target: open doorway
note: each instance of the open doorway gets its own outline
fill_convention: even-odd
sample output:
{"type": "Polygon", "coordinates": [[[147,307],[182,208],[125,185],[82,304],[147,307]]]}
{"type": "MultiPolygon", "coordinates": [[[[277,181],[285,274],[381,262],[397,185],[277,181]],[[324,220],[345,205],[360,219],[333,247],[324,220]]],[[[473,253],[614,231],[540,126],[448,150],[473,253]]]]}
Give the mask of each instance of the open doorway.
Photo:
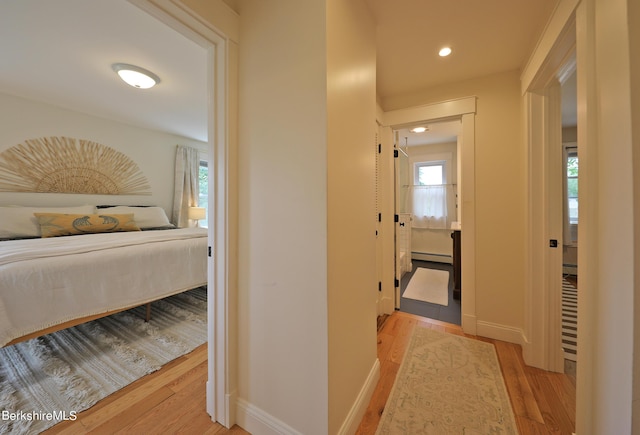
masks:
{"type": "Polygon", "coordinates": [[[394,180],[396,159],[393,154],[400,153],[394,138],[394,132],[407,128],[412,128],[420,124],[437,124],[444,121],[458,121],[460,126],[456,144],[457,221],[464,229],[460,243],[460,254],[461,274],[459,282],[461,287],[461,325],[465,333],[477,335],[475,292],[476,273],[475,268],[475,129],[476,96],[379,113],[377,120],[379,125],[380,149],[394,152],[382,152],[382,162],[383,174],[380,178],[382,193],[382,216],[390,215],[391,219],[382,218],[382,230],[384,258],[382,264],[383,270],[379,298],[382,313],[389,314],[398,306],[401,278],[401,270],[395,259],[399,257],[395,247],[396,230],[400,227],[400,222],[394,222],[397,209],[395,187],[398,180],[394,180]]]}
{"type": "Polygon", "coordinates": [[[396,290],[395,305],[398,310],[450,323],[461,325],[460,271],[459,250],[454,249],[460,238],[460,221],[458,204],[459,194],[458,156],[460,145],[461,119],[451,119],[405,125],[394,129],[395,155],[396,277],[398,286],[396,290]]]}
{"type": "MultiPolygon", "coordinates": [[[[232,248],[237,244],[236,213],[233,202],[229,199],[234,195],[230,181],[235,177],[235,153],[237,118],[232,115],[237,101],[237,47],[228,34],[202,22],[196,14],[187,13],[180,5],[172,3],[160,5],[154,0],[128,0],[189,39],[205,48],[207,52],[207,126],[210,161],[215,163],[208,173],[207,182],[209,215],[208,220],[209,253],[207,310],[208,316],[208,380],[206,386],[206,409],[212,419],[227,427],[235,425],[235,417],[229,397],[236,387],[236,380],[231,370],[235,365],[235,341],[229,337],[235,337],[235,321],[234,314],[235,296],[229,289],[234,287],[237,274],[237,264],[233,261],[232,248]]],[[[212,21],[221,28],[229,30],[235,27],[227,15],[221,15],[212,21]]]]}
{"type": "Polygon", "coordinates": [[[562,131],[562,161],[563,169],[562,182],[563,188],[562,275],[562,344],[564,355],[564,370],[566,374],[576,377],[577,354],[578,288],[578,210],[578,185],[579,165],[577,141],[577,91],[576,72],[574,68],[564,76],[561,85],[562,131]]]}

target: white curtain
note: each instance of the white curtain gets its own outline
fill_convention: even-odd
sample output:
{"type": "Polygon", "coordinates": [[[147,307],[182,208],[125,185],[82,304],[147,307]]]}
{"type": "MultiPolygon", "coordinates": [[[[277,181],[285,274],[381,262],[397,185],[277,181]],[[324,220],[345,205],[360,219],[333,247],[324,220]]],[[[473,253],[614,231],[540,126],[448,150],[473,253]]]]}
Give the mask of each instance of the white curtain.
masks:
{"type": "Polygon", "coordinates": [[[199,167],[200,161],[198,149],[186,146],[178,145],[176,150],[174,192],[174,197],[172,219],[175,226],[182,227],[195,226],[195,221],[190,221],[188,218],[189,207],[193,207],[198,206],[199,186],[199,167]]]}
{"type": "Polygon", "coordinates": [[[412,187],[412,212],[413,216],[412,225],[414,228],[437,229],[449,229],[451,224],[451,219],[455,212],[455,196],[452,185],[416,185],[412,187]]]}

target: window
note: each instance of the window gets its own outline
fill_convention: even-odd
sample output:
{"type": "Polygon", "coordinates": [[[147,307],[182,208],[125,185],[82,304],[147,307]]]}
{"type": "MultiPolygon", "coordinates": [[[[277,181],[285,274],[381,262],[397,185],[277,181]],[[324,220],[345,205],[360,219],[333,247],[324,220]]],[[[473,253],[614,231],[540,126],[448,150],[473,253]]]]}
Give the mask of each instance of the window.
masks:
{"type": "Polygon", "coordinates": [[[567,169],[567,188],[568,208],[569,224],[578,224],[578,162],[577,149],[567,148],[567,155],[566,165],[567,169]]]}
{"type": "Polygon", "coordinates": [[[445,180],[444,162],[440,161],[434,161],[430,162],[424,162],[416,163],[415,172],[415,185],[427,186],[430,185],[439,185],[446,184],[445,180]]]}
{"type": "Polygon", "coordinates": [[[451,186],[446,184],[445,161],[439,160],[427,161],[416,162],[414,166],[414,185],[412,189],[412,226],[415,228],[425,228],[432,229],[441,228],[445,229],[449,227],[451,214],[449,201],[450,202],[452,198],[449,191],[451,186]]]}
{"type": "Polygon", "coordinates": [[[579,217],[578,206],[578,182],[579,164],[577,148],[574,143],[564,145],[564,154],[565,176],[564,181],[565,185],[564,198],[564,204],[565,212],[563,237],[565,246],[575,246],[578,238],[578,221],[579,217]]]}
{"type": "Polygon", "coordinates": [[[208,178],[209,174],[208,163],[209,162],[201,160],[199,168],[199,194],[198,203],[199,207],[204,207],[206,211],[205,219],[199,221],[199,226],[202,227],[208,228],[208,215],[209,217],[208,208],[208,178]]]}

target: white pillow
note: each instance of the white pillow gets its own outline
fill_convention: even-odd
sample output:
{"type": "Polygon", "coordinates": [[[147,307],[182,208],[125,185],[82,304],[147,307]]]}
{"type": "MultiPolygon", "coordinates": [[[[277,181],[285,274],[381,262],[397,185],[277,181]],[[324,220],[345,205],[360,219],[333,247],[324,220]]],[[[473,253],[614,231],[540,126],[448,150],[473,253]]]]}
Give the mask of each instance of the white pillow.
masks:
{"type": "Polygon", "coordinates": [[[53,213],[76,214],[94,214],[96,210],[94,205],[85,205],[83,206],[61,207],[34,207],[6,206],[0,207],[0,239],[10,239],[19,238],[40,237],[40,227],[33,213],[53,213]]]}
{"type": "Polygon", "coordinates": [[[173,226],[170,222],[163,208],[161,207],[142,207],[120,206],[101,208],[97,211],[108,210],[108,214],[125,214],[134,213],[134,220],[140,229],[163,228],[172,228],[173,226]]]}

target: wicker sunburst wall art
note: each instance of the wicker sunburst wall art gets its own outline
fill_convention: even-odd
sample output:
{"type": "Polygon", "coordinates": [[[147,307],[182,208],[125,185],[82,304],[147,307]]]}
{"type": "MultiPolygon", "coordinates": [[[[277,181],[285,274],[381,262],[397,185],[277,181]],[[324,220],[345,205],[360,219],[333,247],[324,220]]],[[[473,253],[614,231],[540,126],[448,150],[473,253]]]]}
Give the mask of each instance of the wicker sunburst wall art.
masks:
{"type": "Polygon", "coordinates": [[[63,137],[46,137],[27,140],[0,153],[0,191],[15,192],[66,193],[123,195],[151,195],[149,183],[136,163],[124,154],[109,147],[92,141],[63,137]]]}

